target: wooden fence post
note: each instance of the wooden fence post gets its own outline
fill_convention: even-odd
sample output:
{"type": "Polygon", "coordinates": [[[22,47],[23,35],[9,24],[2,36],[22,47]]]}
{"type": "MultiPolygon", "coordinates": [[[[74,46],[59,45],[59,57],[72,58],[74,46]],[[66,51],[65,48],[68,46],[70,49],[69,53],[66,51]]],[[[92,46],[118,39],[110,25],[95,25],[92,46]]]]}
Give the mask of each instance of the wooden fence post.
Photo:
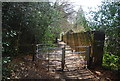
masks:
{"type": "Polygon", "coordinates": [[[87,48],[86,46],[86,55],[87,67],[88,69],[91,65],[90,58],[91,48],[89,45],[87,48]]]}
{"type": "Polygon", "coordinates": [[[93,47],[93,56],[92,54],[93,60],[92,65],[95,66],[101,66],[102,65],[103,53],[104,53],[103,50],[105,37],[105,33],[101,31],[94,31],[93,34],[94,35],[93,40],[93,45],[92,43],[93,47]]]}
{"type": "Polygon", "coordinates": [[[36,45],[33,44],[33,50],[34,50],[33,54],[32,61],[35,61],[36,49],[36,45]]]}
{"type": "Polygon", "coordinates": [[[61,36],[61,41],[64,41],[63,37],[63,33],[61,36]]]}
{"type": "Polygon", "coordinates": [[[61,65],[62,71],[64,70],[65,60],[65,44],[64,47],[62,49],[62,61],[61,65]]]}

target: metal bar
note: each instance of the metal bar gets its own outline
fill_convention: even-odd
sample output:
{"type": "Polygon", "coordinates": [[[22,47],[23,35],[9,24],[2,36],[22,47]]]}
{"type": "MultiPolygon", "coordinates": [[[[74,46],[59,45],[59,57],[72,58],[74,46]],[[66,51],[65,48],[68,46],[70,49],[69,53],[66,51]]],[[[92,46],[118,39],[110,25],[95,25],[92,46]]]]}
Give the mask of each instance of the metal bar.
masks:
{"type": "Polygon", "coordinates": [[[36,46],[44,46],[47,45],[45,46],[53,45],[55,44],[36,44],[36,46]]]}
{"type": "MultiPolygon", "coordinates": [[[[88,47],[90,46],[73,46],[70,48],[83,48],[88,47]]],[[[52,44],[36,44],[36,46],[45,46],[48,45],[46,46],[54,45],[52,44]]],[[[67,45],[65,44],[58,44],[61,45],[67,45]]]]}
{"type": "Polygon", "coordinates": [[[74,49],[72,49],[63,49],[66,51],[70,51],[74,49]]]}
{"type": "Polygon", "coordinates": [[[86,51],[79,51],[81,52],[77,52],[67,53],[65,54],[73,54],[76,53],[74,54],[81,53],[86,53],[86,51]]]}
{"type": "Polygon", "coordinates": [[[63,53],[48,53],[51,55],[61,55],[63,53]]]}
{"type": "Polygon", "coordinates": [[[58,50],[62,50],[62,48],[54,47],[52,48],[42,48],[38,49],[38,51],[41,50],[46,50],[44,49],[52,50],[53,49],[58,50]]]}
{"type": "Polygon", "coordinates": [[[64,56],[67,58],[77,56],[75,55],[71,55],[73,54],[69,55],[71,54],[64,56]]]}
{"type": "Polygon", "coordinates": [[[80,62],[78,63],[74,62],[76,63],[70,62],[72,63],[66,63],[65,65],[77,64],[86,63],[84,62],[80,62]]]}
{"type": "Polygon", "coordinates": [[[52,48],[48,48],[48,50],[53,49],[57,49],[55,50],[60,49],[61,49],[63,48],[54,47],[52,48]]]}
{"type": "Polygon", "coordinates": [[[79,61],[81,57],[77,57],[79,58],[70,58],[64,59],[67,60],[78,60],[79,59],[79,61]]]}
{"type": "MultiPolygon", "coordinates": [[[[44,56],[45,54],[56,55],[61,55],[63,53],[53,53],[55,52],[51,53],[47,52],[49,53],[43,52],[44,56]]],[[[40,52],[35,52],[38,53],[40,52]]]]}
{"type": "Polygon", "coordinates": [[[61,65],[62,71],[64,70],[65,60],[65,49],[64,51],[65,47],[65,45],[62,49],[62,61],[61,65]]]}
{"type": "Polygon", "coordinates": [[[85,48],[90,46],[73,46],[70,48],[85,48]]]}

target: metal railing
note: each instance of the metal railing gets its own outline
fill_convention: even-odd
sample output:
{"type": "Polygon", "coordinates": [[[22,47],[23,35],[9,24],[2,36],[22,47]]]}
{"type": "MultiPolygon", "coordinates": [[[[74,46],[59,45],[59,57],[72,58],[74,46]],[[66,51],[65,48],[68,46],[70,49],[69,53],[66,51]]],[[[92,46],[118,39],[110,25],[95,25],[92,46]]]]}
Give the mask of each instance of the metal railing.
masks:
{"type": "MultiPolygon", "coordinates": [[[[67,49],[67,45],[63,44],[63,47],[48,47],[44,45],[40,44],[35,45],[37,46],[36,52],[37,56],[37,58],[40,58],[39,59],[48,61],[48,64],[46,66],[48,67],[48,71],[51,66],[57,67],[58,65],[62,71],[64,70],[65,66],[65,65],[72,64],[78,64],[76,63],[67,63],[64,61],[69,60],[73,60],[78,59],[78,60],[82,58],[70,58],[66,56],[69,54],[80,54],[84,53],[85,54],[85,58],[86,64],[89,68],[90,64],[89,61],[90,63],[90,53],[91,47],[89,46],[76,46],[68,48],[67,49]],[[85,51],[81,51],[77,52],[73,51],[74,50],[70,48],[85,48],[86,50],[85,51]],[[66,53],[68,52],[66,51],[72,51],[70,52],[66,53]],[[60,62],[61,63],[56,63],[58,62],[60,62]],[[39,57],[40,55],[42,57],[39,57]],[[56,60],[57,62],[55,63],[56,60]]],[[[70,57],[72,57],[71,55],[70,57]]]]}

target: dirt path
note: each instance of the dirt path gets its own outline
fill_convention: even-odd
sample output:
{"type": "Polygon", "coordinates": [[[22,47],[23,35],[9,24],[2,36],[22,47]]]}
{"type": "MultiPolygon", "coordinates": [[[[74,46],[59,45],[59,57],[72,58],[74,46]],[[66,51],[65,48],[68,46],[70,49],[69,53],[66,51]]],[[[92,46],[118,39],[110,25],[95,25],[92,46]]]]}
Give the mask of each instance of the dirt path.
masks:
{"type": "MultiPolygon", "coordinates": [[[[13,60],[9,65],[9,67],[13,67],[14,69],[11,74],[11,76],[12,74],[11,79],[60,79],[60,81],[66,81],[66,79],[71,80],[69,79],[73,80],[71,79],[77,79],[89,81],[114,81],[114,79],[111,80],[111,78],[116,78],[114,74],[114,77],[112,73],[107,71],[106,73],[103,69],[102,73],[100,70],[92,70],[92,71],[84,67],[84,65],[80,64],[79,63],[79,68],[76,69],[72,68],[67,68],[71,66],[67,66],[64,71],[56,70],[58,71],[52,70],[52,69],[48,71],[48,68],[42,65],[43,64],[47,64],[48,62],[44,60],[36,59],[33,63],[32,58],[32,56],[28,56],[30,55],[26,56],[22,58],[19,59],[19,58],[13,60]],[[110,76],[104,74],[108,73],[110,76]]],[[[63,44],[63,42],[60,42],[60,44],[63,44]]],[[[56,51],[60,53],[60,50],[56,51]]],[[[62,47],[62,46],[63,45],[59,46],[62,47]]],[[[58,57],[60,57],[59,54],[58,57]]],[[[78,61],[73,61],[76,62],[78,61]]],[[[77,55],[76,57],[78,57],[77,55]]],[[[70,60],[69,62],[71,62],[70,60]]],[[[66,63],[68,63],[67,61],[66,63]]]]}

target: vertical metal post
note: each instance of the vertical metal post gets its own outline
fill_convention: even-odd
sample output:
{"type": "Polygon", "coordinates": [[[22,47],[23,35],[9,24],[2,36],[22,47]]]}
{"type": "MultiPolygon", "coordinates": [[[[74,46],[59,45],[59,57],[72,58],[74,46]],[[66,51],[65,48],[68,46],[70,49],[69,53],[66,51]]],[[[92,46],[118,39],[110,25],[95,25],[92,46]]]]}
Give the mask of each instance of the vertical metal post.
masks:
{"type": "Polygon", "coordinates": [[[64,70],[65,60],[65,45],[62,49],[62,61],[61,65],[62,71],[64,70]]]}
{"type": "Polygon", "coordinates": [[[91,47],[89,46],[90,47],[86,47],[86,56],[87,66],[89,69],[90,65],[90,57],[91,47]]]}

